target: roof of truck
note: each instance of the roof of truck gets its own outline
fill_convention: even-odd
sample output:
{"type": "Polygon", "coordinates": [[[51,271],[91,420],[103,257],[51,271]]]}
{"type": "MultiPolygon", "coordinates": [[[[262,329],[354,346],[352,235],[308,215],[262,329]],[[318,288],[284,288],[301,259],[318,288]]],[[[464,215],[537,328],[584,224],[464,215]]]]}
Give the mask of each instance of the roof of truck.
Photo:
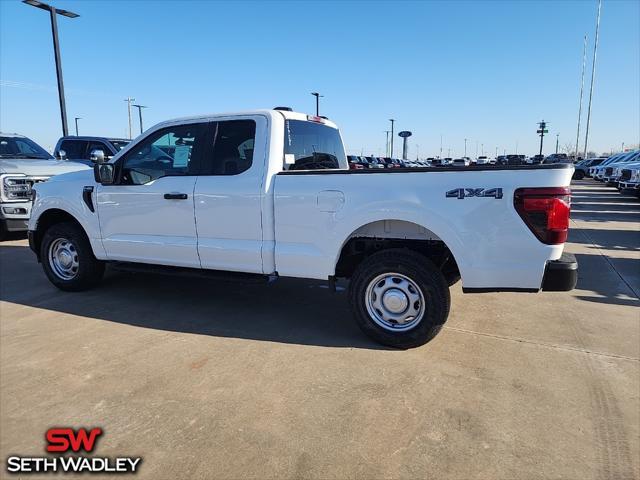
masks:
{"type": "Polygon", "coordinates": [[[333,128],[337,128],[336,124],[330,120],[323,117],[318,117],[309,114],[291,111],[271,109],[258,109],[245,111],[215,113],[191,116],[172,119],[162,122],[158,125],[180,122],[203,120],[241,116],[256,115],[262,115],[272,117],[279,115],[283,116],[286,119],[308,121],[313,121],[324,124],[333,128]]]}

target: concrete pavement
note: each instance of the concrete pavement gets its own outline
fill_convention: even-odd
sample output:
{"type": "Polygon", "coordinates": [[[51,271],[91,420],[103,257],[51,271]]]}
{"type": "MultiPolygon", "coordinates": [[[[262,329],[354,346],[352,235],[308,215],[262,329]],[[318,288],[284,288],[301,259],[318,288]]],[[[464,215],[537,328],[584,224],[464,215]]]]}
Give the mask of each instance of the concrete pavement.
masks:
{"type": "Polygon", "coordinates": [[[49,284],[24,239],[0,243],[0,454],[3,462],[9,454],[42,456],[45,430],[52,426],[100,426],[105,430],[95,453],[100,456],[144,456],[138,477],[146,479],[201,478],[504,478],[626,479],[640,477],[640,202],[594,182],[585,181],[575,184],[569,251],[577,254],[580,264],[579,287],[571,293],[462,295],[459,283],[453,288],[451,317],[441,333],[424,347],[408,351],[389,350],[368,341],[352,322],[344,293],[331,294],[322,282],[285,279],[270,285],[233,285],[205,280],[110,273],[102,287],[82,294],[62,293],[49,284]]]}

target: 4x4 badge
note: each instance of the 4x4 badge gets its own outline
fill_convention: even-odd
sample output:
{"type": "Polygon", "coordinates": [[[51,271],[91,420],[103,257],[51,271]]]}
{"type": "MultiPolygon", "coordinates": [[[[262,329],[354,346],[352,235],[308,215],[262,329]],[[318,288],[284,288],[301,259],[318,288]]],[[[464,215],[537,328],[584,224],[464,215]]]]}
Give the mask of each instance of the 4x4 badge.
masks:
{"type": "Polygon", "coordinates": [[[480,188],[458,188],[446,192],[446,198],[452,198],[463,199],[469,197],[489,197],[497,199],[502,199],[503,195],[502,188],[492,188],[488,189],[480,188]]]}

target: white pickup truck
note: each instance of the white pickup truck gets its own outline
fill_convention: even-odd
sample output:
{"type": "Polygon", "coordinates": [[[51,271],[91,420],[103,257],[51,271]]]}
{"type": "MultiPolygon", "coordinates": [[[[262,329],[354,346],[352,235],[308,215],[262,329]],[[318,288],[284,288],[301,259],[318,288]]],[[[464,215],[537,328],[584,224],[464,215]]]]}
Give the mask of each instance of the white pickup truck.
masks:
{"type": "Polygon", "coordinates": [[[194,117],[165,122],[154,126],[106,162],[97,150],[94,171],[63,174],[35,187],[36,195],[29,227],[29,241],[50,281],[61,290],[79,291],[93,286],[101,279],[107,262],[121,268],[230,276],[293,277],[328,280],[331,286],[337,277],[350,279],[349,297],[354,316],[364,332],[383,344],[404,348],[420,346],[435,336],[447,319],[450,305],[449,286],[461,279],[464,292],[571,290],[578,279],[576,258],[562,253],[569,225],[571,164],[506,167],[485,166],[370,170],[349,170],[338,128],[327,119],[279,109],[194,117]]]}

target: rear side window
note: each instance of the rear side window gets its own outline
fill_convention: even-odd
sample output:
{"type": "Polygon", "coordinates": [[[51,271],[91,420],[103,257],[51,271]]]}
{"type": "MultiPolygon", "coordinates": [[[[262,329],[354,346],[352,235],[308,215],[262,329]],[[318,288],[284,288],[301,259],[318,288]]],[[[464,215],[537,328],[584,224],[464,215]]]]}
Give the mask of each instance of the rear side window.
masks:
{"type": "Polygon", "coordinates": [[[207,162],[205,160],[204,173],[211,175],[236,175],[246,171],[250,168],[253,162],[253,158],[256,129],[256,123],[252,120],[232,120],[216,122],[213,126],[215,133],[212,158],[207,162]]]}
{"type": "Polygon", "coordinates": [[[318,123],[296,120],[285,120],[284,155],[293,155],[293,163],[286,162],[289,170],[334,169],[347,166],[343,145],[337,129],[318,123]]]}
{"type": "MultiPolygon", "coordinates": [[[[88,141],[84,140],[64,140],[59,147],[59,151],[64,150],[68,159],[87,159],[87,151],[88,141]]],[[[105,151],[105,155],[109,153],[108,151],[105,151]]]]}

